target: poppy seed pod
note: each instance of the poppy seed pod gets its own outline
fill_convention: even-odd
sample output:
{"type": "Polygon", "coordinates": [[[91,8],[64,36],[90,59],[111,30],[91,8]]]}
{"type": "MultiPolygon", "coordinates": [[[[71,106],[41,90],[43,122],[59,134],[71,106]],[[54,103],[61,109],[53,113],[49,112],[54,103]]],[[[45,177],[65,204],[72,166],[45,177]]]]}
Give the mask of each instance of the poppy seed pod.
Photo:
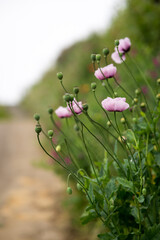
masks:
{"type": "Polygon", "coordinates": [[[87,111],[88,109],[88,104],[83,104],[82,106],[84,111],[87,111]]]}
{"type": "Polygon", "coordinates": [[[91,89],[94,90],[96,89],[97,85],[95,82],[92,82],[91,85],[91,89]]]}
{"type": "Polygon", "coordinates": [[[119,40],[115,40],[114,44],[115,42],[115,46],[118,46],[119,44],[119,40]]]}
{"type": "Polygon", "coordinates": [[[77,188],[80,192],[82,189],[82,188],[80,184],[78,182],[77,184],[77,188]]]}
{"type": "Polygon", "coordinates": [[[135,92],[136,96],[138,96],[140,94],[141,90],[140,89],[136,89],[135,92]]]}
{"type": "Polygon", "coordinates": [[[40,115],[36,113],[35,115],[34,113],[34,119],[37,121],[41,120],[40,119],[40,115]]]}
{"type": "Polygon", "coordinates": [[[157,84],[159,84],[160,86],[160,78],[158,79],[157,80],[157,84]]]}
{"type": "Polygon", "coordinates": [[[35,131],[38,135],[42,130],[42,129],[40,125],[38,123],[35,128],[35,131]]]}
{"type": "Polygon", "coordinates": [[[123,125],[126,121],[125,118],[121,118],[120,120],[123,125]]]}
{"type": "Polygon", "coordinates": [[[96,60],[96,54],[91,54],[91,58],[92,62],[95,62],[96,60]]]}
{"type": "Polygon", "coordinates": [[[72,194],[72,190],[71,187],[67,187],[67,192],[70,196],[72,194]]]}
{"type": "Polygon", "coordinates": [[[63,97],[63,99],[67,102],[71,101],[71,99],[70,94],[66,93],[63,97]]]}
{"type": "Polygon", "coordinates": [[[53,130],[49,130],[48,133],[49,138],[52,138],[53,134],[53,130]]]}
{"type": "Polygon", "coordinates": [[[56,151],[59,152],[61,151],[61,146],[59,145],[56,146],[56,151]]]}
{"type": "Polygon", "coordinates": [[[49,107],[48,112],[50,115],[53,113],[53,109],[51,108],[50,109],[49,107]]]}
{"type": "Polygon", "coordinates": [[[109,128],[112,124],[111,121],[107,121],[107,125],[109,128]]]}
{"type": "Polygon", "coordinates": [[[108,48],[104,48],[103,51],[104,56],[107,56],[109,53],[109,49],[108,48]]]}
{"type": "Polygon", "coordinates": [[[142,194],[145,196],[147,192],[146,188],[143,188],[142,190],[142,194]]]}
{"type": "Polygon", "coordinates": [[[58,72],[57,74],[57,78],[60,80],[64,79],[63,78],[63,73],[62,72],[58,72]]]}
{"type": "Polygon", "coordinates": [[[141,110],[144,112],[146,112],[146,105],[143,101],[140,105],[141,110]]]}
{"type": "Polygon", "coordinates": [[[96,54],[96,59],[98,63],[101,59],[101,54],[96,54]]]}
{"type": "Polygon", "coordinates": [[[74,94],[78,94],[79,92],[79,87],[74,87],[73,90],[74,94]]]}

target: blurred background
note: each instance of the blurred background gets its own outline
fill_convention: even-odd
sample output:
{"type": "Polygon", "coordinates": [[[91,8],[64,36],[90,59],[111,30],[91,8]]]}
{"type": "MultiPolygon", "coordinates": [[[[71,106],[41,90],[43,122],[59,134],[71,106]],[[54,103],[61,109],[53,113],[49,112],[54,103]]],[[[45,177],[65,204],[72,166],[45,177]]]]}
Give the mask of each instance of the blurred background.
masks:
{"type": "MultiPolygon", "coordinates": [[[[96,239],[96,234],[99,230],[99,223],[94,222],[95,228],[91,225],[86,227],[82,226],[79,218],[85,207],[85,201],[76,190],[72,197],[68,197],[66,193],[66,175],[53,164],[41,151],[37,144],[34,129],[35,121],[31,118],[35,112],[40,113],[42,122],[45,126],[46,130],[52,127],[47,114],[48,107],[55,109],[60,105],[64,104],[62,98],[63,90],[60,86],[56,76],[57,71],[62,71],[64,75],[64,82],[71,93],[73,86],[80,86],[80,96],[83,101],[89,103],[91,111],[97,120],[101,120],[101,116],[93,102],[89,84],[95,80],[90,57],[91,53],[102,53],[102,49],[106,47],[110,48],[110,53],[114,51],[114,40],[126,37],[130,38],[132,43],[131,54],[147,76],[152,86],[156,88],[156,80],[160,75],[160,0],[101,0],[97,1],[89,0],[76,1],[70,0],[27,0],[0,0],[0,6],[0,88],[0,161],[1,165],[0,172],[1,179],[0,184],[1,195],[0,200],[0,239],[38,240],[96,239]]],[[[133,86],[122,65],[118,65],[118,78],[129,91],[133,86]]],[[[131,67],[149,99],[149,92],[133,65],[131,67]]],[[[102,98],[107,96],[103,88],[97,91],[98,96],[102,98]]],[[[81,151],[77,153],[78,159],[85,159],[81,151]]],[[[57,133],[56,138],[57,143],[61,142],[61,137],[57,133]]],[[[66,124],[56,119],[57,123],[61,126],[66,124]]],[[[78,145],[76,134],[72,140],[78,145]]]]}

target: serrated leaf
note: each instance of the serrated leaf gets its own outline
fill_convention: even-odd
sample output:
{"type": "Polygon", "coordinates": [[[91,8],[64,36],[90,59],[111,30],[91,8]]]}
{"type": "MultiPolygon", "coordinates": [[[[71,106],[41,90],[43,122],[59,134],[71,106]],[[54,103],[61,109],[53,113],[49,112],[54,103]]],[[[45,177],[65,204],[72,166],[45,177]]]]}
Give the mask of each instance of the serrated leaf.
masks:
{"type": "Polygon", "coordinates": [[[115,191],[117,190],[117,186],[114,179],[111,179],[107,184],[105,190],[105,191],[107,198],[110,198],[115,191]]]}
{"type": "Polygon", "coordinates": [[[144,235],[143,233],[141,240],[160,240],[160,223],[159,225],[155,225],[149,228],[145,233],[144,235]]]}
{"type": "Polygon", "coordinates": [[[133,182],[129,181],[128,180],[123,178],[117,177],[117,179],[118,183],[122,185],[123,187],[128,189],[130,192],[134,193],[133,184],[133,182]]]}

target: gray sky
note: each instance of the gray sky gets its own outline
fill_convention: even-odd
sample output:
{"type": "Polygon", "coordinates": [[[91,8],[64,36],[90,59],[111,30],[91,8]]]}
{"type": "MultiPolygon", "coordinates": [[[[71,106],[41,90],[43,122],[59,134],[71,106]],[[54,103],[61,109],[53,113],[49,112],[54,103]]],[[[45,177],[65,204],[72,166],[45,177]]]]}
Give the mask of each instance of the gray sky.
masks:
{"type": "Polygon", "coordinates": [[[120,7],[124,7],[124,0],[42,0],[0,0],[0,84],[0,104],[8,104],[13,105],[19,102],[25,93],[26,89],[27,89],[40,79],[44,72],[53,64],[57,57],[63,49],[78,40],[84,39],[93,32],[102,32],[109,26],[111,19],[120,7]]]}

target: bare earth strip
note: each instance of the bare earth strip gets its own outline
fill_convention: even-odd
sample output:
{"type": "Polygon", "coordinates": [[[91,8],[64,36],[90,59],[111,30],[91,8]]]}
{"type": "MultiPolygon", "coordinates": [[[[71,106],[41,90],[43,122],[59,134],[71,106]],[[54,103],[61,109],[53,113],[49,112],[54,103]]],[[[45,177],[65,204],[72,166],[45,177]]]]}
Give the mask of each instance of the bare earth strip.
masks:
{"type": "Polygon", "coordinates": [[[33,160],[42,159],[42,153],[36,141],[36,136],[34,132],[34,121],[23,117],[21,117],[5,122],[0,122],[0,240],[64,240],[73,239],[69,237],[70,227],[70,219],[66,212],[64,212],[61,202],[64,197],[65,185],[59,177],[50,172],[33,167],[32,164],[33,160]]]}

